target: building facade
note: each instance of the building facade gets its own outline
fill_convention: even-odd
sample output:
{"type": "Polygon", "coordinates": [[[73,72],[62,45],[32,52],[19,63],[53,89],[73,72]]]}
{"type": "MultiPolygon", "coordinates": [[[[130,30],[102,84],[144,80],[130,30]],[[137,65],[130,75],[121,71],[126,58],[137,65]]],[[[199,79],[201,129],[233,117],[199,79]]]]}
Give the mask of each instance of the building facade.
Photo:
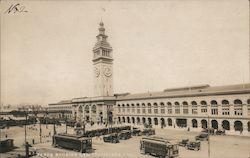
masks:
{"type": "MultiPolygon", "coordinates": [[[[233,85],[212,87],[208,85],[202,85],[187,87],[168,89],[158,92],[152,92],[133,94],[128,93],[120,94],[113,94],[113,50],[107,40],[107,36],[105,33],[104,23],[100,22],[99,33],[97,36],[97,41],[93,49],[94,90],[94,97],[75,98],[63,105],[71,107],[72,115],[73,118],[78,121],[90,121],[98,123],[125,123],[134,125],[138,125],[146,123],[160,128],[179,128],[198,129],[210,127],[217,129],[224,129],[229,132],[233,132],[237,131],[243,134],[250,135],[250,84],[233,85]]],[[[50,104],[48,106],[63,107],[60,103],[50,104]]]]}

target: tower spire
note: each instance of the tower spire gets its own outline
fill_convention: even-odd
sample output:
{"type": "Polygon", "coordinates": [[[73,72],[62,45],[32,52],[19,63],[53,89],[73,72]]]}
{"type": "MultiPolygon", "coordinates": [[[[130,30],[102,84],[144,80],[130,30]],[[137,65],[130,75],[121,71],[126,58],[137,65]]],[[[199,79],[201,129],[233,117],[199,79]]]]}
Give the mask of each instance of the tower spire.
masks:
{"type": "Polygon", "coordinates": [[[99,34],[101,35],[105,35],[105,31],[104,24],[101,19],[101,22],[99,24],[100,28],[99,26],[99,34]]]}

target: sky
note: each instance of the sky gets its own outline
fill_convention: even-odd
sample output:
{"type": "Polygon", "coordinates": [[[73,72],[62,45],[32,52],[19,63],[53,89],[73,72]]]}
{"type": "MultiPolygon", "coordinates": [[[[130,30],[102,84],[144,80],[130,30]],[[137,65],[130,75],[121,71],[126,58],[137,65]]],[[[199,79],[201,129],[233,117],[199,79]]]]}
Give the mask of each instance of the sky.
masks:
{"type": "Polygon", "coordinates": [[[207,84],[214,86],[249,83],[249,0],[198,0],[134,1],[69,1],[63,0],[45,1],[30,1],[1,1],[1,103],[6,104],[40,104],[44,105],[78,97],[93,96],[93,79],[94,75],[92,59],[93,55],[92,49],[95,43],[98,32],[99,22],[103,20],[108,40],[113,49],[114,66],[113,64],[114,93],[138,93],[150,91],[161,91],[167,88],[171,88],[207,84]],[[18,3],[28,12],[3,13],[13,4],[18,3]]]}

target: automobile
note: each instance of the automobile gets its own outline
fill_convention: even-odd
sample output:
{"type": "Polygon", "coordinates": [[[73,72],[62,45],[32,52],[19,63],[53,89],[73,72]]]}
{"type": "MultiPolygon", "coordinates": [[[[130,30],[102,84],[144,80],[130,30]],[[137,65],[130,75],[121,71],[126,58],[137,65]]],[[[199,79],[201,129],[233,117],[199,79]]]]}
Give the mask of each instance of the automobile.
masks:
{"type": "Polygon", "coordinates": [[[133,128],[131,131],[133,136],[140,136],[141,134],[141,130],[137,128],[133,128]]]}
{"type": "Polygon", "coordinates": [[[140,133],[140,135],[150,136],[151,135],[155,135],[155,129],[151,128],[144,128],[140,133]]]}
{"type": "Polygon", "coordinates": [[[212,135],[216,134],[215,133],[215,129],[213,128],[205,128],[207,129],[203,129],[202,132],[204,133],[208,133],[212,135]]]}
{"type": "Polygon", "coordinates": [[[217,130],[216,130],[215,134],[218,135],[225,135],[225,130],[223,129],[219,129],[217,130]]]}
{"type": "Polygon", "coordinates": [[[208,140],[208,134],[206,133],[202,133],[194,138],[196,139],[194,140],[202,140],[200,141],[208,140]]]}
{"type": "Polygon", "coordinates": [[[198,141],[191,141],[187,143],[186,148],[186,149],[191,150],[195,150],[196,151],[200,150],[200,142],[198,141]]]}
{"type": "Polygon", "coordinates": [[[118,135],[118,138],[122,140],[125,140],[131,138],[131,131],[129,130],[125,130],[121,131],[118,135]]]}
{"type": "Polygon", "coordinates": [[[179,146],[183,146],[184,147],[189,143],[189,139],[182,139],[178,144],[179,146]]]}
{"type": "Polygon", "coordinates": [[[103,136],[103,138],[104,142],[117,143],[119,143],[118,134],[114,133],[116,134],[112,134],[103,136]]]}

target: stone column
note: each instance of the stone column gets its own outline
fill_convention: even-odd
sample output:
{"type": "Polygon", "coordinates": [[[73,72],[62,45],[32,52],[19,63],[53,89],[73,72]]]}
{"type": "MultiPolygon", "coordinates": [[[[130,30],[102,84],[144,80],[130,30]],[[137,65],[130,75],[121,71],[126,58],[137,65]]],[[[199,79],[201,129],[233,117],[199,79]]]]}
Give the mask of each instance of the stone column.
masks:
{"type": "Polygon", "coordinates": [[[197,115],[199,115],[200,117],[201,113],[201,105],[197,105],[197,115]]]}
{"type": "Polygon", "coordinates": [[[222,115],[222,105],[218,105],[218,114],[219,116],[222,115]]]}
{"type": "Polygon", "coordinates": [[[247,117],[248,116],[248,112],[247,105],[245,104],[243,104],[242,107],[243,114],[242,115],[243,117],[247,117]]]}
{"type": "Polygon", "coordinates": [[[233,105],[229,105],[229,109],[230,115],[228,116],[233,117],[234,115],[234,106],[233,105]]]}

